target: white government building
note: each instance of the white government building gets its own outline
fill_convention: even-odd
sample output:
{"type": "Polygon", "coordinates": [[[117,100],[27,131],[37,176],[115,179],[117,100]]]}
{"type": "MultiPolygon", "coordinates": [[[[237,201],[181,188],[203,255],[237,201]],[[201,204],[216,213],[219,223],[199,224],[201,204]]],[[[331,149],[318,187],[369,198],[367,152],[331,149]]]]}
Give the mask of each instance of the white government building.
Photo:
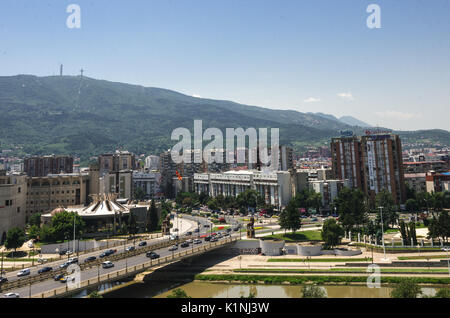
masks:
{"type": "Polygon", "coordinates": [[[271,204],[278,207],[283,207],[287,205],[292,197],[292,193],[290,181],[290,173],[287,171],[266,171],[268,172],[253,170],[241,170],[239,171],[229,171],[221,173],[198,173],[194,174],[194,191],[199,194],[203,192],[208,194],[213,197],[220,195],[237,197],[242,192],[248,189],[254,189],[262,195],[267,204],[271,204]]]}

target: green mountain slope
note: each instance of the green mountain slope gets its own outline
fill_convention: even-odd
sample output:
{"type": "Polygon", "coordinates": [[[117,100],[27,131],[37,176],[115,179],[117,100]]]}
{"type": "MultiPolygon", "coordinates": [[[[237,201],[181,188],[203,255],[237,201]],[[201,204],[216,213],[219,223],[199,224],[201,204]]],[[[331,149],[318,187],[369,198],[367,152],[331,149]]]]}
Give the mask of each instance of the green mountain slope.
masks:
{"type": "MultiPolygon", "coordinates": [[[[39,77],[26,75],[0,77],[0,145],[23,146],[23,153],[36,154],[62,153],[82,156],[84,160],[93,155],[114,150],[121,147],[137,153],[158,153],[171,147],[175,142],[170,140],[171,131],[178,127],[185,127],[193,131],[193,119],[203,119],[203,128],[214,127],[220,128],[225,134],[225,128],[250,127],[280,128],[280,143],[289,144],[298,149],[308,144],[327,144],[331,136],[337,135],[339,130],[352,128],[347,125],[325,117],[288,110],[273,110],[260,107],[243,105],[228,101],[224,101],[196,98],[165,89],[145,87],[75,76],[65,76],[39,77]]],[[[439,131],[440,140],[450,140],[448,131],[439,131]]]]}

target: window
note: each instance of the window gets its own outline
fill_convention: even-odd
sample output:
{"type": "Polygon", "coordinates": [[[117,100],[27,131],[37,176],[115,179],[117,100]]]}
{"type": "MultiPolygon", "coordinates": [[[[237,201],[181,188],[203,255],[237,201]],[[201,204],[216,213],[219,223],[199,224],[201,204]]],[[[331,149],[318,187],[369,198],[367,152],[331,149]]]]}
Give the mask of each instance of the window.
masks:
{"type": "Polygon", "coordinates": [[[18,193],[21,193],[21,187],[18,187],[18,193]]]}
{"type": "Polygon", "coordinates": [[[20,213],[20,207],[17,207],[17,213],[20,213]]]}

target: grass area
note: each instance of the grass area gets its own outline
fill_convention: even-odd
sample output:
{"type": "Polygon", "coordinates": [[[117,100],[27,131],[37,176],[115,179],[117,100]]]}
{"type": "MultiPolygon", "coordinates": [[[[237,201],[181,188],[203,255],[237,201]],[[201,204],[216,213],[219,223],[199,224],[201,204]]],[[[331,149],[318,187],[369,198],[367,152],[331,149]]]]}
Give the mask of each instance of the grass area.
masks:
{"type": "MultiPolygon", "coordinates": [[[[320,272],[331,272],[329,273],[338,272],[356,272],[367,273],[366,268],[342,268],[320,269],[280,269],[268,268],[270,269],[262,268],[250,268],[246,269],[236,269],[232,271],[237,272],[261,272],[290,273],[297,273],[320,272]]],[[[390,273],[441,273],[447,273],[449,269],[437,269],[415,268],[411,269],[401,268],[381,268],[381,272],[390,273]]]]}
{"type": "Polygon", "coordinates": [[[293,233],[281,233],[268,236],[264,236],[267,238],[281,239],[286,241],[287,242],[294,242],[315,241],[320,241],[322,240],[321,233],[320,231],[315,231],[311,230],[309,231],[304,231],[293,233]]]}
{"type": "Polygon", "coordinates": [[[399,256],[398,259],[401,260],[414,260],[431,259],[447,259],[447,255],[432,255],[428,256],[399,256]]]}
{"type": "Polygon", "coordinates": [[[25,257],[27,258],[5,258],[4,257],[3,262],[34,262],[32,261],[37,262],[38,259],[36,258],[31,258],[25,257]]]}
{"type": "MultiPolygon", "coordinates": [[[[195,280],[208,281],[236,281],[246,283],[280,284],[287,282],[291,284],[304,284],[310,282],[321,284],[328,283],[345,283],[360,282],[364,283],[368,280],[366,276],[317,276],[309,275],[299,276],[277,275],[250,275],[228,274],[199,274],[195,276],[195,280]]],[[[415,283],[430,284],[450,284],[450,278],[418,277],[401,277],[381,276],[381,283],[396,284],[408,279],[414,281],[415,283]]]]}
{"type": "Polygon", "coordinates": [[[313,259],[315,258],[309,259],[286,259],[288,258],[282,259],[275,258],[271,258],[266,261],[271,262],[363,262],[372,261],[372,258],[319,258],[313,259]]]}
{"type": "MultiPolygon", "coordinates": [[[[419,249],[416,247],[401,247],[401,243],[399,243],[394,245],[399,246],[399,247],[395,248],[390,247],[389,248],[390,244],[385,245],[385,247],[386,251],[393,252],[419,252],[419,249]]],[[[383,251],[383,247],[381,246],[374,247],[372,245],[361,243],[356,243],[354,242],[350,245],[361,247],[365,247],[370,250],[373,247],[374,251],[383,251]]],[[[441,247],[437,247],[425,246],[424,247],[420,247],[420,252],[432,252],[441,251],[441,247]]]]}

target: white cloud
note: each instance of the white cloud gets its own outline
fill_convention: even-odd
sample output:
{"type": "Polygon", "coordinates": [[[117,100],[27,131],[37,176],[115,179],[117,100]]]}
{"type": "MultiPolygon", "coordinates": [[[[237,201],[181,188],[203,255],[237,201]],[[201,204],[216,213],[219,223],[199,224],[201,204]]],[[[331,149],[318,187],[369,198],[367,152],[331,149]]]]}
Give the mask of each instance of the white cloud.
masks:
{"type": "Polygon", "coordinates": [[[379,117],[392,119],[399,120],[406,120],[417,119],[422,118],[422,114],[418,113],[408,113],[391,110],[385,110],[387,111],[379,112],[375,112],[375,114],[379,117]]]}
{"type": "Polygon", "coordinates": [[[351,93],[338,93],[337,96],[341,98],[349,101],[353,101],[354,99],[354,98],[351,93]]]}
{"type": "Polygon", "coordinates": [[[320,102],[321,100],[320,98],[310,97],[306,99],[303,101],[306,103],[320,102]]]}

